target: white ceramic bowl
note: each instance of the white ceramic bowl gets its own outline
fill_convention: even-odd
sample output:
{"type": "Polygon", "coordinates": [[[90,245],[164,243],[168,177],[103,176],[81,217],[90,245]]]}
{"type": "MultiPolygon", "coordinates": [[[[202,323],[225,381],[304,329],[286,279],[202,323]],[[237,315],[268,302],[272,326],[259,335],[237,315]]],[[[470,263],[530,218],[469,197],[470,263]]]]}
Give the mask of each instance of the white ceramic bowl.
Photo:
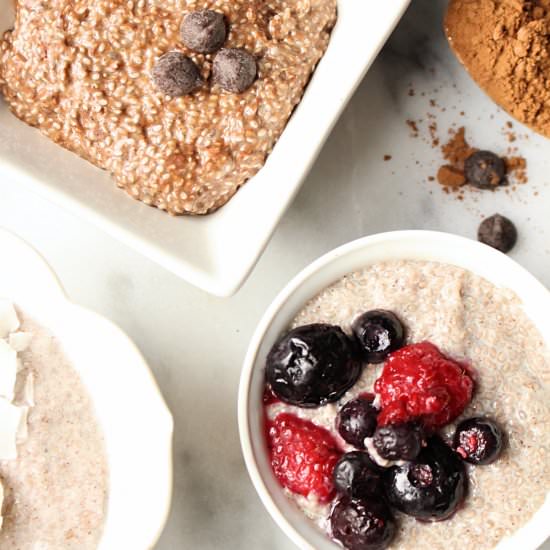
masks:
{"type": "MultiPolygon", "coordinates": [[[[17,120],[0,98],[0,173],[15,185],[22,185],[63,206],[100,227],[113,236],[193,284],[213,294],[227,296],[236,292],[257,261],[283,214],[297,192],[329,133],[359,83],[411,0],[392,0],[384,2],[373,2],[369,0],[339,0],[339,18],[326,53],[319,64],[302,100],[262,170],[244,186],[228,204],[214,214],[204,217],[173,217],[131,199],[116,187],[109,175],[51,142],[37,131],[17,120]]],[[[13,26],[12,0],[0,0],[0,33],[13,26]]]]}
{"type": "Polygon", "coordinates": [[[170,507],[172,486],[172,445],[173,421],[149,369],[137,348],[118,327],[96,314],[70,302],[65,295],[56,277],[42,258],[28,245],[4,230],[0,230],[0,253],[3,260],[0,272],[0,296],[9,299],[57,337],[73,366],[77,371],[91,397],[99,423],[105,438],[109,473],[109,490],[106,521],[99,550],[147,550],[153,547],[161,533],[170,507]]]}
{"type": "MultiPolygon", "coordinates": [[[[284,288],[265,313],[252,339],[246,357],[239,390],[239,427],[243,454],[252,481],[263,503],[280,528],[303,550],[333,550],[341,548],[319,531],[285,496],[270,467],[263,430],[262,409],[265,359],[270,348],[308,300],[347,273],[383,261],[402,259],[437,261],[458,266],[480,275],[497,286],[513,289],[522,301],[525,312],[534,322],[550,347],[550,292],[525,270],[507,256],[475,241],[448,234],[425,231],[401,231],[366,237],[340,247],[320,258],[301,272],[284,288]]],[[[499,544],[497,550],[535,550],[550,534],[550,525],[547,520],[550,513],[550,495],[545,504],[527,525],[499,544]]]]}

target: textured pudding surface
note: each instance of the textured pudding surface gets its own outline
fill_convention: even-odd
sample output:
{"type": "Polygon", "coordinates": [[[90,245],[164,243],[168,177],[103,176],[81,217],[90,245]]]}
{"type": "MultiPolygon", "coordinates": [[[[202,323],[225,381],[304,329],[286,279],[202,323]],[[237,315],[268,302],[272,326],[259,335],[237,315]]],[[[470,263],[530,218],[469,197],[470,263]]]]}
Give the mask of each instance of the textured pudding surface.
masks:
{"type": "MultiPolygon", "coordinates": [[[[485,415],[493,418],[504,428],[507,438],[506,450],[494,464],[475,467],[466,464],[469,476],[469,492],[463,505],[451,519],[436,523],[422,523],[397,512],[397,535],[390,547],[402,550],[425,548],[460,550],[466,548],[491,549],[504,537],[524,525],[543,504],[550,487],[548,428],[550,424],[550,353],[537,329],[526,316],[516,295],[458,267],[430,262],[401,261],[377,264],[344,277],[308,302],[292,323],[292,327],[320,322],[340,325],[349,334],[352,319],[368,310],[381,308],[393,311],[405,324],[408,343],[430,341],[451,357],[469,363],[475,375],[476,387],[472,401],[460,418],[441,433],[450,437],[454,425],[464,418],[485,415]]],[[[372,391],[374,382],[381,372],[382,365],[368,365],[356,385],[337,403],[314,409],[304,409],[277,402],[267,406],[267,416],[273,418],[281,411],[291,412],[330,430],[345,450],[353,450],[340,438],[334,426],[339,407],[362,392],[372,391]]],[[[330,505],[321,505],[313,500],[295,496],[284,490],[307,515],[327,532],[330,505]]]]}
{"type": "Polygon", "coordinates": [[[28,439],[18,447],[17,460],[0,462],[0,473],[6,494],[3,509],[4,522],[0,534],[0,547],[4,550],[91,550],[97,548],[102,533],[106,512],[108,485],[108,469],[103,437],[98,426],[90,399],[78,375],[66,358],[58,341],[47,331],[20,313],[22,329],[33,333],[30,347],[22,353],[22,372],[26,375],[32,372],[34,379],[34,406],[30,410],[28,420],[28,439]]]}
{"type": "Polygon", "coordinates": [[[16,22],[13,30],[6,33],[0,47],[0,87],[13,113],[26,123],[37,127],[52,140],[112,174],[117,184],[135,198],[173,214],[205,214],[215,210],[227,202],[242,184],[259,171],[283,130],[294,108],[299,102],[313,70],[327,48],[331,30],[336,20],[336,0],[16,0],[16,22]],[[224,47],[245,49],[257,58],[259,76],[250,89],[241,94],[226,93],[210,81],[213,55],[194,54],[182,44],[179,30],[183,17],[190,12],[207,8],[224,13],[230,31],[224,47]],[[152,82],[151,73],[156,59],[170,51],[181,51],[197,63],[206,82],[200,90],[190,95],[174,98],[163,95],[152,82]]]}

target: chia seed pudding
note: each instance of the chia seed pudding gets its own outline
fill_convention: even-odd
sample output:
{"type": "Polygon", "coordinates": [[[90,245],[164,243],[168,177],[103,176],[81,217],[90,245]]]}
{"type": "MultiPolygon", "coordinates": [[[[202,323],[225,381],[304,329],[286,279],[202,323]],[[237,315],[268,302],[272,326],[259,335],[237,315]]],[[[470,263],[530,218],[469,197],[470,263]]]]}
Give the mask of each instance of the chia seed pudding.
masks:
{"type": "MultiPolygon", "coordinates": [[[[113,175],[117,185],[136,199],[173,214],[207,214],[224,205],[244,183],[260,170],[300,99],[314,69],[325,52],[338,13],[336,0],[90,0],[15,0],[16,22],[0,43],[0,88],[12,112],[27,124],[37,127],[45,136],[113,175]],[[223,69],[215,80],[216,53],[192,51],[181,39],[190,43],[188,29],[179,30],[185,16],[207,8],[223,16],[228,32],[219,66],[223,69]],[[154,68],[160,58],[171,52],[179,52],[189,58],[184,62],[173,56],[164,60],[187,67],[188,75],[175,83],[190,94],[170,98],[155,85],[154,68]],[[226,71],[238,70],[244,54],[257,63],[257,79],[244,91],[242,78],[232,78],[226,71]]],[[[161,66],[155,80],[171,90],[161,66]]]]}
{"type": "Polygon", "coordinates": [[[21,365],[17,378],[32,376],[34,381],[34,405],[29,409],[26,441],[17,445],[17,459],[0,461],[0,477],[5,493],[2,511],[3,523],[0,533],[0,548],[7,550],[29,550],[46,549],[85,550],[97,548],[102,533],[106,512],[108,485],[108,470],[103,437],[98,426],[91,401],[78,375],[66,358],[60,344],[50,332],[19,312],[23,330],[33,335],[30,346],[20,354],[21,365]]]}
{"type": "MultiPolygon", "coordinates": [[[[452,435],[458,423],[466,418],[484,416],[494,419],[505,434],[503,452],[491,465],[480,466],[464,463],[468,486],[467,494],[454,515],[445,521],[421,522],[396,510],[392,511],[397,525],[395,536],[387,548],[414,550],[421,548],[441,548],[461,550],[465,548],[491,549],[503,538],[524,525],[543,504],[550,487],[548,428],[550,424],[550,353],[537,329],[523,311],[518,297],[509,290],[498,288],[476,275],[457,267],[433,262],[411,261],[393,261],[377,264],[347,275],[308,302],[291,323],[291,329],[319,323],[339,326],[351,337],[353,321],[364,312],[381,308],[393,312],[405,326],[406,345],[416,342],[431,342],[448,357],[466,366],[475,383],[471,401],[457,418],[438,431],[444,441],[451,445],[452,435]]],[[[367,392],[374,393],[374,382],[381,376],[385,363],[366,364],[356,383],[335,401],[317,407],[292,405],[279,399],[280,395],[266,394],[265,410],[268,426],[282,413],[287,413],[325,429],[338,448],[338,454],[357,450],[342,438],[335,422],[343,405],[367,392]]],[[[315,494],[298,494],[285,487],[284,492],[329,538],[332,534],[330,519],[335,500],[324,501],[315,494]]],[[[377,394],[374,404],[381,398],[377,394]]],[[[367,444],[365,451],[372,450],[367,444]]]]}

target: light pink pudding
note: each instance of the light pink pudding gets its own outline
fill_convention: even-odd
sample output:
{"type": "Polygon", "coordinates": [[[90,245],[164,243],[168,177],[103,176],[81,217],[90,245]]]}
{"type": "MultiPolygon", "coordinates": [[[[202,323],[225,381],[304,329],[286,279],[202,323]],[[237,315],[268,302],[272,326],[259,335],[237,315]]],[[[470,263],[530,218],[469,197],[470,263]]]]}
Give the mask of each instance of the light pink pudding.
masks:
{"type": "MultiPolygon", "coordinates": [[[[543,504],[550,487],[548,428],[550,424],[550,354],[539,332],[523,311],[518,298],[513,292],[496,287],[482,278],[455,266],[419,261],[397,261],[377,264],[345,276],[308,302],[291,323],[291,328],[318,323],[337,325],[349,336],[352,332],[352,322],[361,314],[369,310],[384,309],[395,313],[406,328],[406,344],[429,341],[438,347],[445,355],[470,366],[475,380],[473,397],[463,413],[438,432],[448,442],[458,423],[465,418],[487,416],[495,420],[505,433],[505,447],[498,460],[487,466],[465,465],[468,481],[467,495],[455,514],[447,521],[423,522],[394,510],[397,527],[396,534],[388,548],[407,550],[431,548],[488,550],[527,522],[543,504]]],[[[336,427],[336,418],[343,405],[366,392],[374,393],[374,382],[381,374],[384,364],[367,364],[359,378],[337,401],[311,408],[293,405],[274,399],[266,401],[265,411],[268,421],[274,421],[280,413],[289,413],[328,430],[342,453],[357,450],[341,438],[336,427]]],[[[313,493],[303,495],[284,488],[286,494],[327,536],[331,537],[330,516],[336,500],[323,502],[313,493]]]]}

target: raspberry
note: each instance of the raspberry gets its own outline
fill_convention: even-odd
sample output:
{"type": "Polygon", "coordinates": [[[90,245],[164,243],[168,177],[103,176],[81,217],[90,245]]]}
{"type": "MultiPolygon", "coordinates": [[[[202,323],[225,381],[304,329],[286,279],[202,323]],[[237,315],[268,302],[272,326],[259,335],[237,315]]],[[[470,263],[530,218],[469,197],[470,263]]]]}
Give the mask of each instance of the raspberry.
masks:
{"type": "Polygon", "coordinates": [[[342,453],[332,435],[325,429],[317,426],[309,421],[303,420],[289,413],[281,413],[271,422],[267,426],[267,436],[272,468],[281,485],[287,488],[294,493],[307,497],[314,494],[321,503],[325,503],[331,500],[335,493],[335,488],[333,482],[333,470],[342,453]]]}
{"type": "Polygon", "coordinates": [[[381,411],[378,417],[378,425],[400,424],[415,420],[421,421],[427,429],[436,429],[450,422],[460,415],[471,400],[474,383],[465,365],[444,356],[434,344],[423,342],[405,347],[391,354],[385,364],[381,375],[375,383],[375,391],[381,395],[381,411]]]}

